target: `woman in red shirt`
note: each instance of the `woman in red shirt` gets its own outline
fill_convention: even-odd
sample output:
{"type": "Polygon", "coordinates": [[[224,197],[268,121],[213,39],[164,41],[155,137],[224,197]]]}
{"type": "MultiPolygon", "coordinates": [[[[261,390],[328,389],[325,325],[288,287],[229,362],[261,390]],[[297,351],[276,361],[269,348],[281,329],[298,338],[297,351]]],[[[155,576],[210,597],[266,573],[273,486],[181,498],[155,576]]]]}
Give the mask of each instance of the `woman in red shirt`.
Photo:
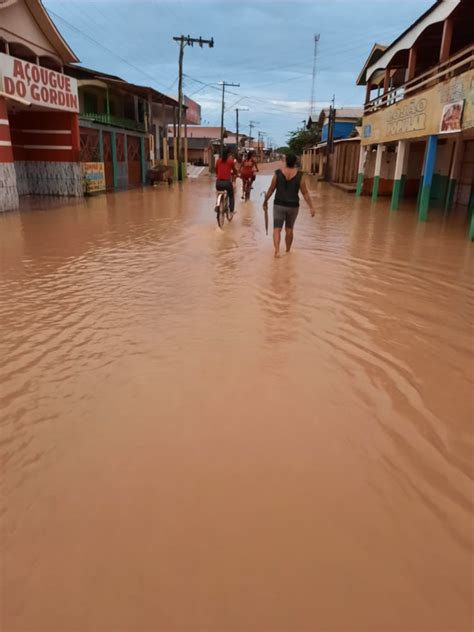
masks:
{"type": "Polygon", "coordinates": [[[229,204],[230,212],[234,213],[234,207],[235,203],[233,181],[233,176],[237,176],[238,173],[235,162],[228,148],[223,148],[222,157],[217,160],[216,167],[216,189],[219,191],[227,191],[229,198],[229,204]]]}
{"type": "Polygon", "coordinates": [[[241,165],[240,172],[240,176],[243,182],[243,186],[242,199],[244,198],[245,180],[249,179],[253,183],[255,179],[255,175],[259,170],[252,151],[249,151],[246,157],[243,161],[241,165]]]}

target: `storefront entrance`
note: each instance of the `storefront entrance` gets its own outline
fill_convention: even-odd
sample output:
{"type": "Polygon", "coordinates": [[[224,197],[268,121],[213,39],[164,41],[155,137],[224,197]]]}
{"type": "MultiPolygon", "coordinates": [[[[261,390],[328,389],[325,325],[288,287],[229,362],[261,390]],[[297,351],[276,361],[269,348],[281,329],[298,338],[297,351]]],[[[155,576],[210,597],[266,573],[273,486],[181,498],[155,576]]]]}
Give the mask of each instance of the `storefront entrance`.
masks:
{"type": "Polygon", "coordinates": [[[131,187],[139,186],[141,183],[141,173],[140,150],[140,141],[138,137],[134,136],[127,136],[127,152],[128,174],[128,186],[131,187]]]}

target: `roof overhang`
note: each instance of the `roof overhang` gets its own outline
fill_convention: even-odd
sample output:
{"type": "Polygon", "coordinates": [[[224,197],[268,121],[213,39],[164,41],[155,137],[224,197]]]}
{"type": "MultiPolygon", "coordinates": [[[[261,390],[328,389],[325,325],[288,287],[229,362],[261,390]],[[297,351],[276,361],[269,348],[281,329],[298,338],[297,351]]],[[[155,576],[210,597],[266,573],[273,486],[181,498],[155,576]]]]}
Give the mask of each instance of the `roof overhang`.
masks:
{"type": "Polygon", "coordinates": [[[439,1],[426,12],[392,43],[375,63],[367,68],[366,77],[368,81],[377,70],[386,68],[397,53],[403,50],[410,49],[424,30],[433,24],[443,21],[453,12],[456,7],[460,4],[461,0],[437,0],[439,1]]]}
{"type": "Polygon", "coordinates": [[[64,63],[69,63],[78,62],[79,60],[63,38],[40,0],[24,0],[26,5],[44,34],[51,43],[64,63]]]}
{"type": "Polygon", "coordinates": [[[375,63],[383,54],[388,47],[379,43],[375,43],[372,48],[366,61],[357,79],[356,84],[360,86],[365,85],[366,81],[366,74],[367,68],[375,63]]]}
{"type": "Polygon", "coordinates": [[[104,82],[99,80],[91,79],[78,79],[77,81],[78,87],[83,87],[88,86],[101,88],[106,89],[108,85],[104,82]]]}

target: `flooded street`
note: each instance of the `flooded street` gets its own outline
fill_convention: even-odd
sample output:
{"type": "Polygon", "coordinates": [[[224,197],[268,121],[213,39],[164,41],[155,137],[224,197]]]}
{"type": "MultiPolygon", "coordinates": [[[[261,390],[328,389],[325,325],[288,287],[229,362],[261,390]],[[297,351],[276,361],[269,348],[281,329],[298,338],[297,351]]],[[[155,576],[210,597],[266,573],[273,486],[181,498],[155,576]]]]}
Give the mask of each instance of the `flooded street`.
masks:
{"type": "Polygon", "coordinates": [[[2,631],[208,631],[466,632],[471,629],[472,376],[473,258],[464,218],[433,216],[427,224],[418,223],[410,203],[390,214],[388,198],[375,204],[323,184],[311,184],[316,218],[302,205],[295,230],[294,252],[274,261],[270,236],[265,236],[260,196],[271,176],[261,175],[249,203],[238,202],[236,219],[221,232],[215,227],[213,181],[207,176],[179,186],[138,189],[61,205],[44,201],[43,208],[0,215],[0,272],[1,364],[0,375],[2,540],[1,545],[2,631]]]}

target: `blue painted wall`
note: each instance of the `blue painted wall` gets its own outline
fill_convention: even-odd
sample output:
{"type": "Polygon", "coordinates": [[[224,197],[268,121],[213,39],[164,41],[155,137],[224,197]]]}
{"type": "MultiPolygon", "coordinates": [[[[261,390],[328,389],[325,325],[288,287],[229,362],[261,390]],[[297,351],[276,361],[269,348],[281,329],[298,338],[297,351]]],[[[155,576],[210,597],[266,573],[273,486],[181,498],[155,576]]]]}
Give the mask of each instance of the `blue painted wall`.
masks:
{"type": "MultiPolygon", "coordinates": [[[[336,121],[334,131],[334,140],[343,138],[347,138],[354,129],[356,125],[351,122],[340,122],[336,121]]],[[[322,135],[321,139],[323,142],[328,140],[328,124],[325,124],[322,129],[322,135]]]]}

